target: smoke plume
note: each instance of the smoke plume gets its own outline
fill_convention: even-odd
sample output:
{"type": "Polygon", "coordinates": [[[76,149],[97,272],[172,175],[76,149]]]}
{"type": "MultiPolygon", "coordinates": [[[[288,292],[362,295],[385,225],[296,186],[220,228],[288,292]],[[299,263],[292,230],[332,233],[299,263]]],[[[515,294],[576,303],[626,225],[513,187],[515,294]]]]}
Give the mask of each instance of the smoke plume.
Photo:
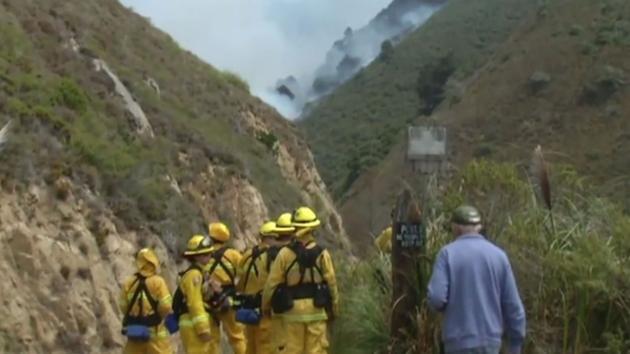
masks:
{"type": "MultiPolygon", "coordinates": [[[[305,99],[293,100],[277,93],[275,89],[278,79],[293,76],[306,92],[334,42],[342,37],[347,27],[362,28],[378,13],[389,4],[392,0],[177,0],[119,0],[140,14],[147,17],[157,26],[168,33],[184,47],[216,67],[236,73],[248,82],[253,93],[278,109],[286,118],[298,117],[305,99]]],[[[372,60],[375,55],[373,47],[369,46],[360,50],[366,53],[361,59],[362,66],[372,60]]],[[[375,40],[380,41],[383,33],[375,33],[375,40]]],[[[303,99],[305,93],[299,92],[303,99]]]]}

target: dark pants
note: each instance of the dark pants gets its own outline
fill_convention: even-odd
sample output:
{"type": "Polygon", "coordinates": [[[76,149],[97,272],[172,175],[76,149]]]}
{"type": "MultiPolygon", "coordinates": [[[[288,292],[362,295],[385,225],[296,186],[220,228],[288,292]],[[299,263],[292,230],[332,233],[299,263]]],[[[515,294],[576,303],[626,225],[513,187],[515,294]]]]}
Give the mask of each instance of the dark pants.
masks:
{"type": "Polygon", "coordinates": [[[500,347],[483,347],[479,348],[469,349],[464,350],[454,351],[448,352],[447,350],[446,354],[499,354],[500,351],[500,347]]]}

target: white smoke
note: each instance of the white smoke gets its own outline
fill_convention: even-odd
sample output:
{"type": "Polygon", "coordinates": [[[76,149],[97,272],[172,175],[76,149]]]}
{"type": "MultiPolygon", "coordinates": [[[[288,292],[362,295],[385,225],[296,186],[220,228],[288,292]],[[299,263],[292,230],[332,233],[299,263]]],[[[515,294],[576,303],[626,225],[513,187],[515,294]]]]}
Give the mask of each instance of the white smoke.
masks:
{"type": "Polygon", "coordinates": [[[269,92],[278,79],[293,75],[299,78],[311,76],[314,71],[322,62],[333,42],[341,37],[348,26],[355,28],[363,26],[392,0],[158,0],[119,0],[124,4],[131,7],[138,13],[151,19],[152,23],[168,33],[183,46],[218,68],[235,72],[244,78],[250,85],[252,92],[276,107],[286,117],[295,117],[298,113],[288,99],[269,92]]]}
{"type": "Polygon", "coordinates": [[[442,5],[426,5],[421,7],[416,11],[409,12],[402,16],[402,22],[410,25],[411,26],[416,27],[422,24],[428,20],[436,11],[440,9],[442,5]]]}

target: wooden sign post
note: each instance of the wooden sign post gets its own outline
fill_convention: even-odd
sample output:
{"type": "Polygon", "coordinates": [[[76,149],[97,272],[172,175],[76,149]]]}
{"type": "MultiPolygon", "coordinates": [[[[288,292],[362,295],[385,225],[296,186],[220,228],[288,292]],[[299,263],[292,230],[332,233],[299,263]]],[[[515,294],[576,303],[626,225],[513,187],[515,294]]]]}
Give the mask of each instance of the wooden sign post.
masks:
{"type": "Polygon", "coordinates": [[[421,298],[420,293],[425,290],[420,288],[421,280],[418,266],[421,253],[424,251],[425,241],[425,229],[422,221],[420,208],[413,199],[410,190],[405,190],[398,198],[394,215],[394,219],[392,243],[392,278],[393,292],[391,322],[391,339],[390,354],[397,354],[405,353],[404,344],[417,335],[416,319],[421,298]]]}

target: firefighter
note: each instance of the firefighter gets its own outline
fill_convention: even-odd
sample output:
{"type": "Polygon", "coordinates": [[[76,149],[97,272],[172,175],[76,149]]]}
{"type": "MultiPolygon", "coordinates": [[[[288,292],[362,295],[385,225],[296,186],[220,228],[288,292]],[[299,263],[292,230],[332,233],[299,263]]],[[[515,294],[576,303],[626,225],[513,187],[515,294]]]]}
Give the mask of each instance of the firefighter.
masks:
{"type": "Polygon", "coordinates": [[[184,253],[184,257],[189,261],[190,265],[184,272],[180,273],[180,279],[179,286],[174,298],[174,309],[179,319],[179,329],[184,348],[187,354],[207,354],[210,349],[211,333],[210,316],[204,302],[204,273],[203,269],[210,262],[212,250],[212,242],[209,237],[201,235],[195,235],[188,241],[187,249],[184,253]]]}
{"type": "Polygon", "coordinates": [[[124,354],[169,354],[173,352],[169,338],[169,334],[164,324],[164,319],[172,310],[172,302],[171,295],[165,281],[159,274],[159,261],[156,255],[151,249],[143,248],[136,254],[136,261],[137,273],[128,279],[123,286],[120,299],[120,309],[125,315],[123,321],[123,333],[127,336],[128,340],[123,351],[124,354]]]}
{"type": "Polygon", "coordinates": [[[232,307],[236,293],[237,273],[238,266],[241,262],[242,256],[240,252],[228,246],[227,243],[230,239],[230,232],[228,228],[225,224],[219,222],[209,223],[209,235],[213,242],[213,251],[210,263],[207,268],[209,278],[217,281],[221,286],[221,291],[214,296],[211,302],[212,315],[214,319],[212,322],[212,334],[211,349],[208,353],[215,354],[221,353],[221,328],[225,331],[234,354],[246,354],[246,344],[243,325],[237,322],[235,316],[235,311],[232,307]]]}
{"type": "Polygon", "coordinates": [[[294,240],[288,245],[282,248],[272,266],[263,293],[262,305],[263,311],[272,310],[274,316],[279,316],[281,327],[273,336],[277,338],[274,349],[277,353],[290,354],[328,354],[327,322],[337,316],[339,299],[333,263],[329,252],[317,244],[313,233],[321,224],[314,211],[307,207],[300,207],[292,214],[292,225],[295,229],[294,240]]]}

